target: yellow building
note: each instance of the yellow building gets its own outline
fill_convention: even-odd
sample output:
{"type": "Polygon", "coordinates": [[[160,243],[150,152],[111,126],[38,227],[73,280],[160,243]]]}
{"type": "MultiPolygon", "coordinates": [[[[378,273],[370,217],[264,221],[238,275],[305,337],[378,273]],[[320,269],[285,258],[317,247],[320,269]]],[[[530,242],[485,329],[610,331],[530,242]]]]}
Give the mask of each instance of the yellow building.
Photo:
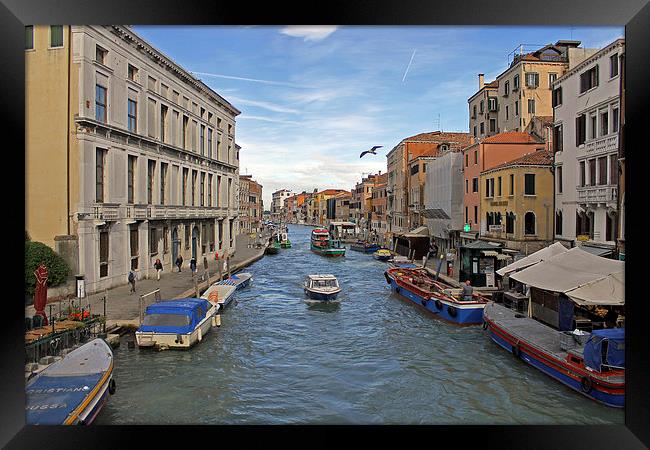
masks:
{"type": "Polygon", "coordinates": [[[25,147],[26,181],[25,213],[26,229],[32,239],[49,245],[64,257],[74,273],[84,275],[87,293],[91,293],[126,283],[129,270],[135,270],[139,278],[148,277],[157,258],[170,270],[177,256],[202,258],[233,251],[238,227],[238,193],[239,147],[235,142],[235,118],[240,111],[126,26],[26,26],[26,112],[25,147]]]}
{"type": "Polygon", "coordinates": [[[480,233],[481,239],[505,244],[506,248],[516,250],[527,255],[547,246],[553,239],[553,189],[552,154],[541,149],[512,161],[482,172],[480,176],[481,212],[482,212],[480,233]]]}

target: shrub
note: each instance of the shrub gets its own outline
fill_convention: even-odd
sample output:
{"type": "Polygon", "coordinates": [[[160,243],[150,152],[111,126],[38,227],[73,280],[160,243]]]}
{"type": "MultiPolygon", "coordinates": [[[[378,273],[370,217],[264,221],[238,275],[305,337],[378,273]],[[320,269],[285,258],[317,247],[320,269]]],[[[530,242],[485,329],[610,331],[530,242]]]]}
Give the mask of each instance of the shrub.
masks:
{"type": "Polygon", "coordinates": [[[33,241],[25,241],[25,293],[29,295],[34,295],[36,281],[34,273],[42,262],[46,265],[48,272],[48,279],[47,283],[48,287],[53,287],[64,283],[69,272],[69,268],[65,260],[45,244],[33,241]]]}

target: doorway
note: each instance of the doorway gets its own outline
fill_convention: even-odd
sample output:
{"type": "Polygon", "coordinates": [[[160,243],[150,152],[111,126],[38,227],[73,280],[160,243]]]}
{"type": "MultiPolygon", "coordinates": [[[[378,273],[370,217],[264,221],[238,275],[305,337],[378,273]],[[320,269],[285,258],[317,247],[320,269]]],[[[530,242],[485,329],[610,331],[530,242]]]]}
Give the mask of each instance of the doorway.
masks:
{"type": "Polygon", "coordinates": [[[172,233],[172,264],[175,264],[179,253],[180,241],[178,237],[178,231],[176,227],[174,227],[172,233]]]}
{"type": "Polygon", "coordinates": [[[195,226],[192,231],[192,245],[191,247],[192,257],[196,259],[197,257],[197,249],[199,233],[198,227],[195,226]]]}

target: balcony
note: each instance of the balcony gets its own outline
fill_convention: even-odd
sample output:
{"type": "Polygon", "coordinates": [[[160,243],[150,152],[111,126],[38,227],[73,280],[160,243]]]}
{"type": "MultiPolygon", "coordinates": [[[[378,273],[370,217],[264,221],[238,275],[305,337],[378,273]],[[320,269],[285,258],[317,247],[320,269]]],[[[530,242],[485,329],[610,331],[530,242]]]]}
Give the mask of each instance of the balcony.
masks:
{"type": "Polygon", "coordinates": [[[585,143],[585,150],[587,154],[603,154],[607,153],[618,152],[618,134],[608,136],[604,136],[594,140],[585,143]]]}
{"type": "Polygon", "coordinates": [[[92,210],[92,217],[95,219],[112,221],[117,220],[120,215],[119,212],[119,204],[101,203],[93,205],[92,210]]]}
{"type": "Polygon", "coordinates": [[[616,204],[618,197],[617,186],[605,185],[601,186],[587,186],[577,187],[578,197],[578,203],[600,203],[604,204],[611,203],[616,204]]]}

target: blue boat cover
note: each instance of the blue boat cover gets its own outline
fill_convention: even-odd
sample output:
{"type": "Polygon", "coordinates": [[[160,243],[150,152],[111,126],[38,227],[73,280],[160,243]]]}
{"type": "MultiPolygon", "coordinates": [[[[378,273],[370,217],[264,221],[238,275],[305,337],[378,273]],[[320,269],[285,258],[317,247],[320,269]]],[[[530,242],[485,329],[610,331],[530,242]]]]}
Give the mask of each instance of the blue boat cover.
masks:
{"type": "Polygon", "coordinates": [[[61,425],[68,417],[73,410],[78,407],[94,388],[102,377],[103,373],[75,376],[39,376],[26,386],[26,423],[30,425],[61,425]]]}
{"type": "Polygon", "coordinates": [[[613,329],[594,330],[585,344],[584,351],[584,357],[585,365],[600,372],[602,364],[610,365],[620,367],[625,367],[625,328],[611,328],[613,329]],[[603,341],[607,341],[607,349],[606,356],[602,354],[603,341]]]}
{"type": "Polygon", "coordinates": [[[144,332],[154,332],[184,334],[191,333],[206,315],[208,310],[212,307],[211,303],[205,299],[188,298],[186,299],[164,301],[153,304],[146,308],[144,321],[142,325],[138,330],[144,332]]]}

